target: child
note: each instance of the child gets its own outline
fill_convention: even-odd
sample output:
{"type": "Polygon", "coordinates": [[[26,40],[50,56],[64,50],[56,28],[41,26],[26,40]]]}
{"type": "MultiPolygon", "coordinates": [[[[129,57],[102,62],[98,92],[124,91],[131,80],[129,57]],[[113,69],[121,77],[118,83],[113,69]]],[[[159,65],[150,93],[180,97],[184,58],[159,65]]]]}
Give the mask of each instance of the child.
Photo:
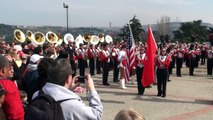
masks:
{"type": "Polygon", "coordinates": [[[28,99],[27,94],[25,91],[21,90],[20,91],[19,90],[21,99],[24,109],[26,108],[28,104],[27,99],[28,99]]]}

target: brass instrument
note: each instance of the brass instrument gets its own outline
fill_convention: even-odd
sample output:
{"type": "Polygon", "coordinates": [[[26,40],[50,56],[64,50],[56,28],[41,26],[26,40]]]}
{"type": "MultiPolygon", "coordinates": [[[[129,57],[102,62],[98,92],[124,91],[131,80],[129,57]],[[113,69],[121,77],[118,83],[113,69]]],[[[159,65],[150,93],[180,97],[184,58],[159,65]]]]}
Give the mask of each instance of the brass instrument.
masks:
{"type": "Polygon", "coordinates": [[[83,41],[87,43],[89,43],[92,37],[90,36],[92,35],[86,34],[83,36],[83,41]]]}
{"type": "Polygon", "coordinates": [[[104,41],[104,34],[103,33],[99,33],[98,36],[100,42],[103,43],[104,41]]]}
{"type": "Polygon", "coordinates": [[[15,29],[14,32],[14,39],[16,43],[21,43],[25,42],[25,35],[21,30],[17,29],[15,29]]]}
{"type": "Polygon", "coordinates": [[[35,40],[35,44],[38,45],[43,45],[45,41],[45,37],[43,33],[39,32],[35,32],[34,34],[35,40]]]}
{"type": "Polygon", "coordinates": [[[112,37],[110,35],[106,35],[105,39],[106,43],[112,43],[113,41],[112,37]]]}
{"type": "Polygon", "coordinates": [[[58,39],[56,43],[56,46],[60,46],[61,45],[63,41],[62,37],[60,33],[57,34],[58,39]]]}
{"type": "Polygon", "coordinates": [[[64,39],[64,43],[67,44],[70,42],[74,42],[74,38],[72,34],[68,33],[66,35],[65,33],[64,39]]]}
{"type": "Polygon", "coordinates": [[[75,41],[77,49],[78,47],[79,49],[79,44],[82,43],[83,45],[83,37],[80,35],[77,36],[79,37],[76,37],[75,41]]]}
{"type": "Polygon", "coordinates": [[[54,32],[50,31],[46,33],[46,40],[50,43],[52,44],[57,43],[58,39],[58,37],[54,32]]]}
{"type": "Polygon", "coordinates": [[[92,35],[91,38],[90,43],[94,45],[97,45],[98,44],[100,39],[99,38],[98,36],[94,35],[92,35]]]}
{"type": "Polygon", "coordinates": [[[35,38],[33,33],[29,30],[27,30],[26,35],[27,36],[26,41],[28,41],[35,42],[35,38]]]}

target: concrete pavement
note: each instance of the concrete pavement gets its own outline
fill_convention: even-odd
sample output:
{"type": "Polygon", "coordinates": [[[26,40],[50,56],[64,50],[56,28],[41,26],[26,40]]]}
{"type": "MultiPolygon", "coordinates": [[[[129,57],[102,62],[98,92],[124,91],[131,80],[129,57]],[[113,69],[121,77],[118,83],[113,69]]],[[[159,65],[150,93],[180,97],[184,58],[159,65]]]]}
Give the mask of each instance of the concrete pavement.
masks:
{"type": "MultiPolygon", "coordinates": [[[[112,77],[113,75],[112,71],[110,71],[109,80],[110,86],[102,86],[102,75],[98,75],[92,76],[95,82],[96,88],[101,98],[104,107],[104,111],[103,120],[113,120],[116,114],[122,109],[128,108],[132,108],[144,114],[146,119],[147,120],[213,120],[213,76],[206,76],[206,66],[199,66],[199,68],[195,68],[195,73],[194,71],[195,76],[188,76],[188,68],[183,67],[182,73],[182,77],[178,77],[174,74],[170,76],[171,82],[168,82],[167,87],[167,94],[166,98],[158,97],[156,96],[157,92],[157,86],[152,85],[152,88],[146,88],[143,96],[137,95],[137,85],[132,85],[131,83],[127,84],[128,88],[124,90],[119,88],[119,83],[113,83],[112,77]]],[[[87,94],[83,93],[79,95],[86,101],[85,96],[87,94]]],[[[172,72],[175,73],[175,70],[172,72]]]]}

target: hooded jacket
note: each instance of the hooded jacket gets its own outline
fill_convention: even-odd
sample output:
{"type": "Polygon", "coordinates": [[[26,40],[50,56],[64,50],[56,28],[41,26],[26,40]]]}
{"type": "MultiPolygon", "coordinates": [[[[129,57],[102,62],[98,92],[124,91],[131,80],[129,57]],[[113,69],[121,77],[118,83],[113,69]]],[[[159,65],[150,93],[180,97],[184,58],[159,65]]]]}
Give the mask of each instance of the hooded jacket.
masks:
{"type": "MultiPolygon", "coordinates": [[[[50,83],[46,83],[46,84],[42,89],[44,93],[49,95],[53,97],[53,99],[57,101],[66,100],[61,103],[61,105],[65,120],[100,120],[103,113],[103,107],[99,96],[97,93],[97,91],[90,92],[87,97],[87,98],[89,102],[89,106],[86,106],[82,100],[77,94],[66,88],[62,86],[50,83]]],[[[34,99],[38,94],[38,92],[36,92],[33,97],[34,99]]]]}

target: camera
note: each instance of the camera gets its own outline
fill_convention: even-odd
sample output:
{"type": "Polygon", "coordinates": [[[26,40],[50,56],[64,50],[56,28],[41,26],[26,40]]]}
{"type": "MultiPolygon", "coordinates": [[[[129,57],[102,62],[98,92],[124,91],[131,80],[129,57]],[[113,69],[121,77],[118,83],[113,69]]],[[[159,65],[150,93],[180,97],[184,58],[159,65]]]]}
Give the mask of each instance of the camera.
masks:
{"type": "Polygon", "coordinates": [[[85,78],[87,77],[83,76],[78,76],[78,82],[83,83],[85,83],[85,78]]]}

